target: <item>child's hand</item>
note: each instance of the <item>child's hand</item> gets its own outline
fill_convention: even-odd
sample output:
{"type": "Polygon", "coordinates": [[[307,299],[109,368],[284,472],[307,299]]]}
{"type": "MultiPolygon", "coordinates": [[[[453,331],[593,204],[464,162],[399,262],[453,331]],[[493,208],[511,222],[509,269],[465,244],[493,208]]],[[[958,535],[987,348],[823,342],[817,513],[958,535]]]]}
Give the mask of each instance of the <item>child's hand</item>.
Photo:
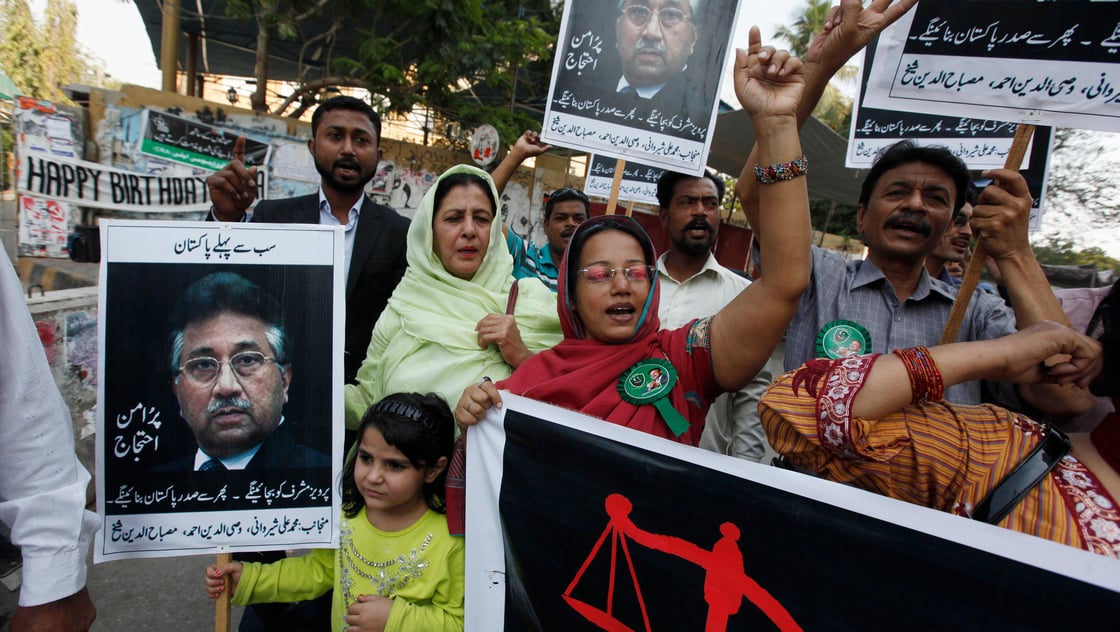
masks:
{"type": "Polygon", "coordinates": [[[205,587],[210,598],[217,599],[225,589],[226,578],[228,577],[231,589],[230,596],[236,594],[237,586],[243,570],[243,563],[234,561],[219,565],[213,564],[208,566],[205,571],[205,587]]]}
{"type": "Polygon", "coordinates": [[[392,607],[394,600],[390,598],[373,595],[359,595],[356,602],[348,607],[345,620],[349,627],[350,632],[383,632],[392,607]]]}

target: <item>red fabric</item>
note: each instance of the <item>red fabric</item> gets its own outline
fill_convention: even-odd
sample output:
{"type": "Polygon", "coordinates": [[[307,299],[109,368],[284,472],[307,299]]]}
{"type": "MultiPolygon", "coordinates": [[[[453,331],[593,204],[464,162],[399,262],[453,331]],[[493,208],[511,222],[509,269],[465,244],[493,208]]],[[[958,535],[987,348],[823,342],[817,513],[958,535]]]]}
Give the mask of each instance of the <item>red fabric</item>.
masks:
{"type": "Polygon", "coordinates": [[[1115,471],[1120,472],[1120,411],[1107,414],[1090,434],[1090,440],[1102,457],[1115,471]]]}
{"type": "MultiPolygon", "coordinates": [[[[708,406],[718,392],[711,369],[709,349],[695,347],[687,351],[690,325],[676,330],[658,331],[659,283],[655,280],[634,336],[627,343],[611,344],[585,338],[583,324],[570,305],[567,254],[559,267],[558,286],[558,311],[565,338],[560,344],[533,357],[524,363],[507,379],[497,383],[498,387],[519,395],[574,410],[618,424],[691,445],[698,444],[708,406]],[[648,358],[667,358],[678,371],[679,380],[669,395],[673,407],[690,421],[690,430],[680,437],[675,437],[652,405],[635,406],[622,400],[617,388],[618,380],[622,373],[638,362],[648,358]]],[[[652,257],[652,246],[647,237],[643,249],[652,257]]],[[[583,228],[606,218],[598,217],[581,224],[583,228]]],[[[573,245],[581,236],[578,228],[571,241],[573,245]]]]}
{"type": "Polygon", "coordinates": [[[446,514],[449,534],[453,536],[461,536],[465,534],[465,508],[466,500],[465,485],[466,433],[462,433],[455,442],[451,461],[448,467],[445,492],[446,500],[446,514]]]}

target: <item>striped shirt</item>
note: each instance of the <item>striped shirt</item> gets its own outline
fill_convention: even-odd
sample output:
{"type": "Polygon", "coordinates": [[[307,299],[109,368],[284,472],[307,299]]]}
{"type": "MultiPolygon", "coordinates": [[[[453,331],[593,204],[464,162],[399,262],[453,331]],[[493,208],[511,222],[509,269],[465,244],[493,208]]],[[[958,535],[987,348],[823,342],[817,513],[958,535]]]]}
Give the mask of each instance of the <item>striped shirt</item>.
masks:
{"type": "Polygon", "coordinates": [[[507,236],[507,247],[514,259],[514,277],[518,279],[523,278],[538,278],[553,292],[557,292],[557,284],[558,270],[554,261],[549,247],[540,248],[535,244],[528,240],[523,239],[513,231],[509,229],[507,236]]]}
{"type": "MultiPolygon", "coordinates": [[[[833,361],[825,373],[804,368],[781,375],[760,402],[759,412],[773,448],[799,470],[911,503],[966,516],[1043,439],[1045,428],[1032,420],[994,405],[952,405],[940,402],[908,407],[877,420],[852,417],[851,407],[877,355],[833,361]],[[816,397],[810,395],[804,381],[794,390],[795,375],[816,385],[816,397]]],[[[1114,558],[1120,558],[1120,507],[1099,481],[1075,456],[1068,454],[998,525],[1114,558]]]]}

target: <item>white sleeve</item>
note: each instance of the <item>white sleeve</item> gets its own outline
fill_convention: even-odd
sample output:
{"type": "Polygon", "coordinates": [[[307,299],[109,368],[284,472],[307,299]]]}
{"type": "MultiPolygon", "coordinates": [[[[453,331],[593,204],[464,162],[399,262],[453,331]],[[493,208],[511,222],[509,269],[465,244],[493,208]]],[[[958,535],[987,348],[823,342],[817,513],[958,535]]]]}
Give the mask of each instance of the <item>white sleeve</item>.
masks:
{"type": "Polygon", "coordinates": [[[0,372],[0,519],[11,528],[11,542],[21,549],[23,561],[23,581],[19,602],[20,606],[33,606],[57,600],[76,593],[86,584],[86,557],[90,542],[100,523],[96,514],[85,510],[86,490],[90,476],[77,459],[74,449],[73,430],[69,410],[56,386],[22,293],[22,286],[6,256],[0,266],[0,358],[4,359],[0,372]]]}

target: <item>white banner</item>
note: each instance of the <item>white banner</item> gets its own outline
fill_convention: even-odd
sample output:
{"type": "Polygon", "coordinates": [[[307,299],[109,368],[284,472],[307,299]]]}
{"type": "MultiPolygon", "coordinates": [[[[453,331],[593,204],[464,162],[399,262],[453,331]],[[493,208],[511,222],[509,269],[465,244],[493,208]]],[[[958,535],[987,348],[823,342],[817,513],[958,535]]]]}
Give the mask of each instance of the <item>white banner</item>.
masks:
{"type": "Polygon", "coordinates": [[[864,103],[876,108],[1120,132],[1120,64],[1116,63],[1120,44],[1120,3],[1079,1],[1045,2],[1011,2],[1007,0],[980,0],[961,2],[925,0],[881,34],[864,103]]]}
{"type": "Polygon", "coordinates": [[[208,210],[211,204],[204,176],[163,176],[156,174],[141,174],[82,160],[68,159],[32,152],[22,152],[17,169],[17,187],[20,194],[67,202],[79,206],[125,211],[154,212],[183,212],[208,210]]]}

